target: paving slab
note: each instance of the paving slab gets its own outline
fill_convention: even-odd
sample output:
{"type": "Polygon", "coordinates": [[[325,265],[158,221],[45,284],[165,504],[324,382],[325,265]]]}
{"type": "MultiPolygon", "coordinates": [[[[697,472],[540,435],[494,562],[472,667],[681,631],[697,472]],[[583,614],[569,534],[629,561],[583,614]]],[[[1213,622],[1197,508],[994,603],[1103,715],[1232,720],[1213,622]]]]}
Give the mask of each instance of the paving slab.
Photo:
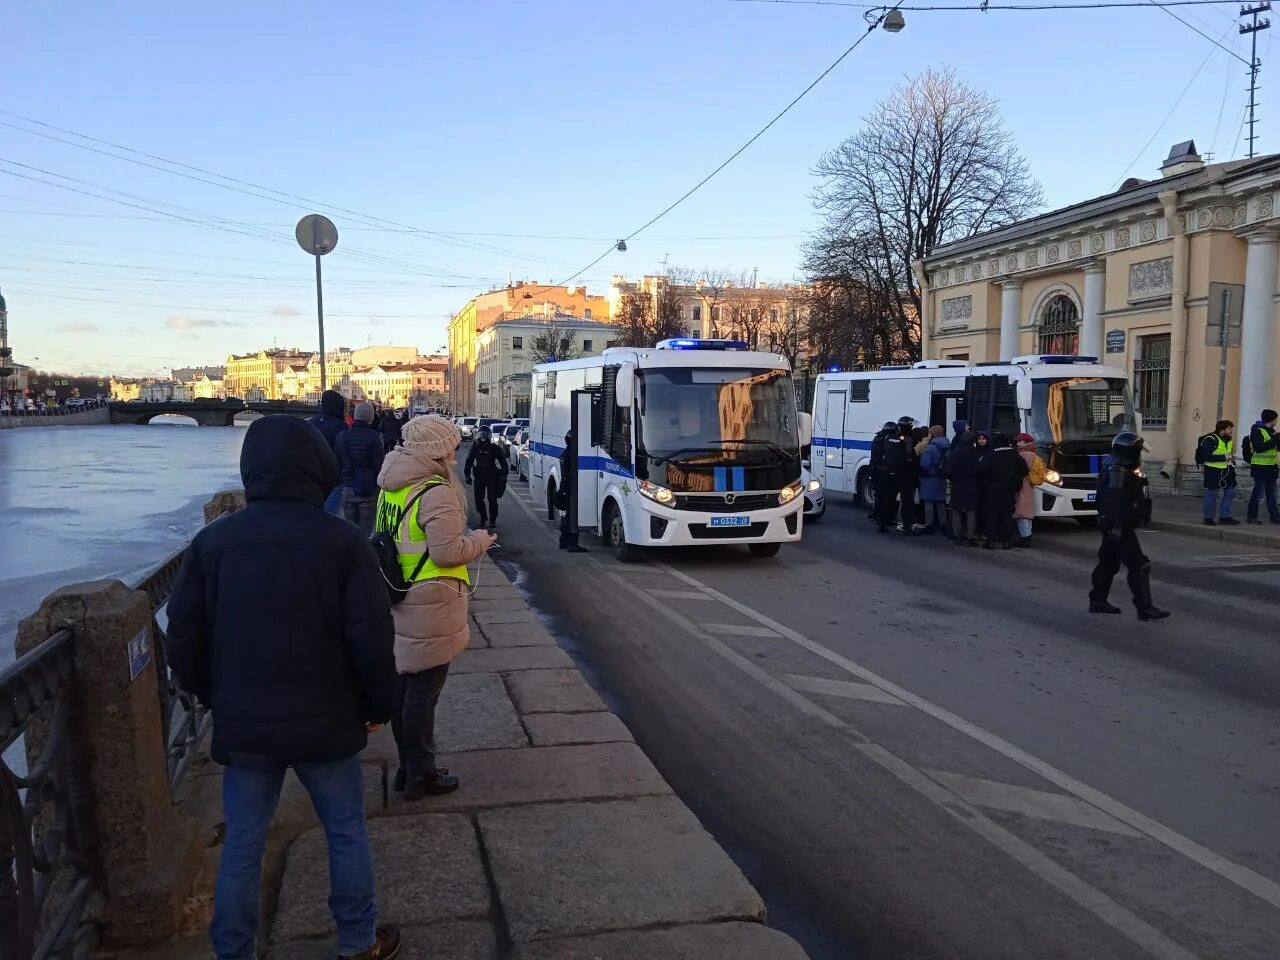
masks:
{"type": "MultiPolygon", "coordinates": [[[[406,924],[415,917],[427,920],[486,919],[490,908],[490,897],[475,831],[468,816],[420,814],[411,816],[370,820],[369,829],[380,913],[397,924],[406,924]]],[[[288,852],[279,905],[271,935],[273,945],[301,938],[333,936],[335,929],[328,907],[329,877],[326,839],[319,827],[301,835],[288,852]]]]}
{"type": "Polygon", "coordinates": [[[547,713],[527,714],[522,718],[534,747],[612,742],[634,742],[632,735],[623,722],[614,714],[607,712],[591,712],[587,713],[547,713]]]}
{"type": "Polygon", "coordinates": [[[506,678],[516,707],[520,714],[543,713],[573,713],[605,711],[607,707],[576,668],[559,670],[527,671],[507,674],[506,678]]]}
{"type": "Polygon", "coordinates": [[[571,668],[573,664],[569,656],[557,646],[540,645],[515,647],[472,649],[464,652],[451,665],[449,674],[488,673],[503,673],[515,671],[571,668]]]}
{"type": "MultiPolygon", "coordinates": [[[[447,922],[422,926],[405,926],[399,918],[384,913],[380,918],[400,926],[403,946],[401,956],[407,960],[434,960],[441,957],[450,960],[498,960],[499,951],[495,934],[490,924],[478,921],[462,922],[447,922]]],[[[336,955],[336,937],[326,937],[318,939],[296,940],[273,947],[268,954],[268,960],[332,960],[336,955]]],[[[208,946],[206,937],[203,957],[208,957],[208,946]]]]}
{"type": "Polygon", "coordinates": [[[501,677],[495,674],[476,673],[449,677],[437,706],[436,721],[436,741],[439,752],[458,752],[489,749],[512,748],[527,746],[529,741],[501,677]]]}
{"type": "Polygon", "coordinates": [[[471,616],[483,631],[488,625],[519,624],[540,624],[538,617],[525,605],[523,609],[516,610],[490,609],[482,604],[471,608],[471,616]]]}
{"type": "Polygon", "coordinates": [[[756,923],[729,922],[716,924],[684,926],[665,930],[619,932],[588,937],[546,941],[518,946],[509,960],[724,960],[808,960],[805,951],[788,936],[756,923]]]}
{"type": "Polygon", "coordinates": [[[469,635],[469,649],[482,649],[489,647],[489,642],[486,636],[474,623],[468,623],[469,635]]]}
{"type": "Polygon", "coordinates": [[[547,645],[555,646],[555,640],[537,620],[525,623],[505,623],[501,624],[491,623],[484,625],[481,629],[486,639],[486,646],[496,648],[547,645]]]}
{"type": "Polygon", "coordinates": [[[595,803],[536,805],[482,812],[478,816],[480,832],[512,941],[520,943],[642,927],[733,920],[763,921],[764,904],[738,868],[675,796],[595,803]]]}
{"type": "Polygon", "coordinates": [[[484,751],[441,755],[438,762],[461,778],[461,788],[455,793],[410,804],[394,795],[387,813],[394,816],[432,812],[468,811],[502,806],[578,800],[602,800],[642,796],[671,795],[671,789],[642,751],[631,742],[484,751]]]}
{"type": "Polygon", "coordinates": [[[525,612],[529,610],[529,605],[523,597],[514,592],[510,593],[503,592],[493,596],[482,597],[478,594],[470,600],[470,611],[484,611],[489,613],[510,612],[525,612]]]}

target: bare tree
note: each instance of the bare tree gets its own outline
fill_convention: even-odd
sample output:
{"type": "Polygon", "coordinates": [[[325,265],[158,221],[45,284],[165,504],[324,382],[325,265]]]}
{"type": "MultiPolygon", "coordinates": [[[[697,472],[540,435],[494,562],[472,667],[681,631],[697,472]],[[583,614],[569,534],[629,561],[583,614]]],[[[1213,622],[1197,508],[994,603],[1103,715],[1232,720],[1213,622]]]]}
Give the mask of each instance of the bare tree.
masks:
{"type": "Polygon", "coordinates": [[[1004,125],[995,100],[957,80],[953,71],[927,71],[897,87],[864,118],[864,128],[821,157],[813,172],[821,179],[813,198],[825,221],[806,247],[805,267],[810,278],[826,280],[819,295],[819,315],[850,309],[844,320],[876,318],[875,329],[862,338],[878,358],[906,352],[904,359],[919,358],[921,298],[909,265],[939,244],[972,236],[1027,216],[1042,204],[1042,192],[1004,125]]]}
{"type": "Polygon", "coordinates": [[[696,276],[695,283],[708,314],[706,318],[706,328],[713,339],[719,337],[719,314],[721,302],[727,290],[740,281],[738,275],[728,269],[705,267],[696,276]]]}
{"type": "Polygon", "coordinates": [[[538,364],[550,362],[577,359],[585,354],[576,344],[576,338],[573,330],[552,320],[531,339],[527,352],[533,364],[538,364]]]}
{"type": "Polygon", "coordinates": [[[620,345],[637,347],[652,346],[661,340],[680,337],[686,333],[682,311],[683,305],[677,284],[670,282],[669,275],[662,278],[653,290],[647,290],[640,287],[624,292],[620,300],[616,320],[620,328],[620,345]]]}

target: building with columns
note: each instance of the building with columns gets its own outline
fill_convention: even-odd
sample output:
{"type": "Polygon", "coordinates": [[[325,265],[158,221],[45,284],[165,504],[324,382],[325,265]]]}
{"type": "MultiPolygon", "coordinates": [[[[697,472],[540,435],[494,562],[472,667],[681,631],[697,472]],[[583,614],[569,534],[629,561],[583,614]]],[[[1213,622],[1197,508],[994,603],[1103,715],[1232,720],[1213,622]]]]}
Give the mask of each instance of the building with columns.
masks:
{"type": "Polygon", "coordinates": [[[1278,202],[1280,198],[1280,155],[1206,165],[1190,141],[1175,145],[1156,179],[1128,179],[1118,191],[937,248],[914,267],[923,292],[922,343],[923,357],[991,361],[1031,354],[1080,354],[1126,369],[1152,460],[1193,473],[1196,438],[1212,430],[1221,405],[1223,418],[1252,425],[1264,407],[1280,408],[1280,381],[1271,375],[1280,362],[1280,338],[1276,337],[1278,202]]]}

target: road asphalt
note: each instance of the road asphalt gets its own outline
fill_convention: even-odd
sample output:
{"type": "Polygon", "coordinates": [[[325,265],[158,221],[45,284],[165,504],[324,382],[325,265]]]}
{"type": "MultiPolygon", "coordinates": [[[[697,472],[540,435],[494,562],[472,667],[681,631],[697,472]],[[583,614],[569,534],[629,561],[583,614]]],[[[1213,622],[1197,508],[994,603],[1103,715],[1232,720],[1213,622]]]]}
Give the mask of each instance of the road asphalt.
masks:
{"type": "Polygon", "coordinates": [[[643,564],[620,565],[594,536],[584,536],[585,556],[556,551],[553,528],[514,479],[505,498],[496,560],[515,568],[519,583],[673,786],[764,895],[771,923],[800,940],[815,960],[1035,960],[1159,958],[1163,960],[1273,960],[1280,955],[1280,552],[1155,530],[1141,537],[1154,566],[1154,596],[1174,617],[1156,624],[1136,621],[1122,576],[1111,593],[1123,616],[1088,615],[1086,594],[1098,535],[1073,524],[1038,527],[1031,550],[985,551],[934,538],[876,534],[853,502],[829,498],[826,517],[773,559],[751,558],[744,548],[712,547],[651,553],[643,564]]]}

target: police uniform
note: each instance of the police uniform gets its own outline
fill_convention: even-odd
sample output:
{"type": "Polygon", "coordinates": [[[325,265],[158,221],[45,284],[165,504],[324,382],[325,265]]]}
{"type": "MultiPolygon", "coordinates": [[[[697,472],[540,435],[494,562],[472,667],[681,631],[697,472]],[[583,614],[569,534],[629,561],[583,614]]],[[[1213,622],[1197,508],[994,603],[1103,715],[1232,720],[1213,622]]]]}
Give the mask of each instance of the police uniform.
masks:
{"type": "Polygon", "coordinates": [[[1136,530],[1150,522],[1151,502],[1146,479],[1138,466],[1143,440],[1132,432],[1118,434],[1113,441],[1112,452],[1104,461],[1097,482],[1098,523],[1102,537],[1097,564],[1093,570],[1089,609],[1091,613],[1119,614],[1121,609],[1110,604],[1108,598],[1113,579],[1123,564],[1127,571],[1127,578],[1139,620],[1158,620],[1169,616],[1168,612],[1156,607],[1152,601],[1150,579],[1150,560],[1143,554],[1136,530]]]}

